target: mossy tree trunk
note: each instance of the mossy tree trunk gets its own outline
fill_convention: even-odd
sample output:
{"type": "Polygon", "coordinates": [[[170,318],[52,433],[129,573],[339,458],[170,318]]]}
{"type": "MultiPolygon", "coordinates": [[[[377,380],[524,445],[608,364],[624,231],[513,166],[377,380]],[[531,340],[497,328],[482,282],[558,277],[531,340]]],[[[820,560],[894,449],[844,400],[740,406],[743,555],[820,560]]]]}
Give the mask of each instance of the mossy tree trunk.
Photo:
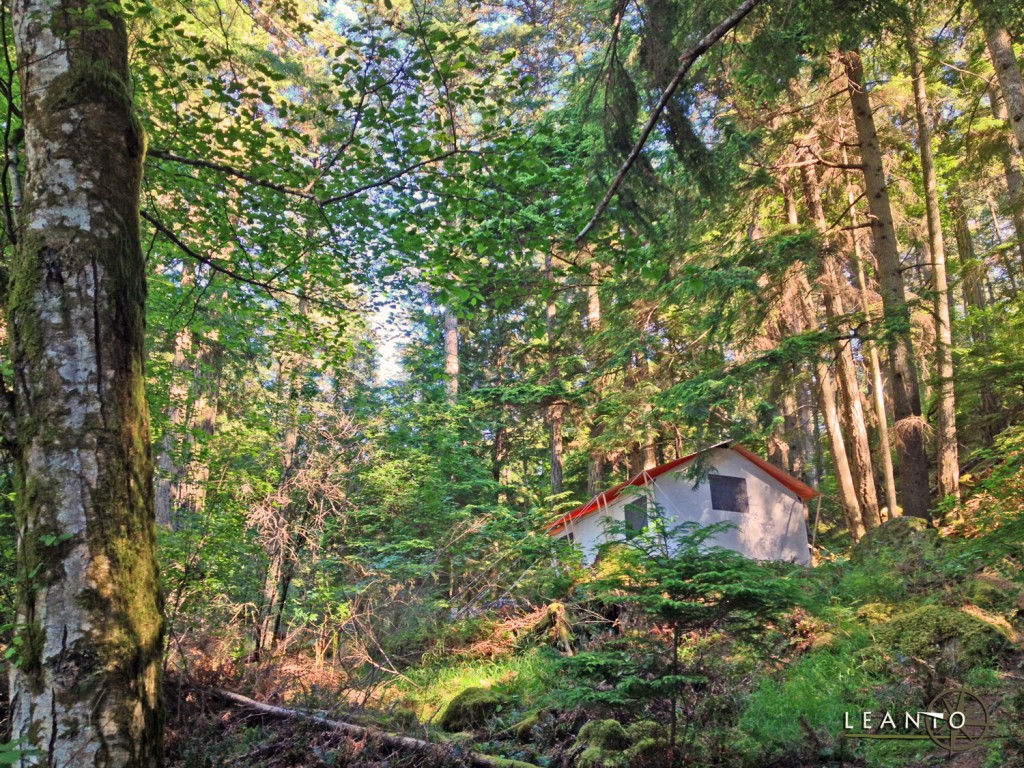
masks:
{"type": "Polygon", "coordinates": [[[11,400],[17,474],[18,549],[22,583],[18,621],[19,658],[11,673],[11,722],[14,739],[23,739],[42,752],[40,764],[50,766],[158,766],[162,764],[160,681],[163,622],[154,539],[152,466],[143,374],[145,271],[138,233],[138,198],[144,148],[142,131],[134,115],[128,75],[126,30],[115,3],[22,0],[12,7],[24,117],[25,194],[5,305],[15,378],[11,400]]]}

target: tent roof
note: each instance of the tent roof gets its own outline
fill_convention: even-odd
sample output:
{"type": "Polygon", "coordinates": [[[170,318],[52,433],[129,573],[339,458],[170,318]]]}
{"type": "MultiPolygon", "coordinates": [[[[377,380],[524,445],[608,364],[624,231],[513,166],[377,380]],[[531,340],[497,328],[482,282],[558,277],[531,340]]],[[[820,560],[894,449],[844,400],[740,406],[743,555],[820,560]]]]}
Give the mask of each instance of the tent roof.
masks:
{"type": "Polygon", "coordinates": [[[683,457],[651,469],[642,471],[633,478],[598,494],[585,504],[557,518],[548,528],[549,535],[556,535],[572,522],[608,506],[621,496],[628,487],[642,487],[661,475],[685,466],[700,454],[719,448],[728,448],[757,466],[805,501],[817,496],[817,492],[796,478],[771,464],[742,446],[728,441],[723,441],[683,457]]]}

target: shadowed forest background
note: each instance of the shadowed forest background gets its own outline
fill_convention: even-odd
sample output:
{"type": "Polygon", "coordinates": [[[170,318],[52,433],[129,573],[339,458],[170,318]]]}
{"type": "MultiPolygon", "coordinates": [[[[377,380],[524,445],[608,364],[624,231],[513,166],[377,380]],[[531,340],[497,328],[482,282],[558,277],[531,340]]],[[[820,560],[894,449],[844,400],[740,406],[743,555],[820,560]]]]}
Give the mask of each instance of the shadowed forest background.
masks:
{"type": "MultiPolygon", "coordinates": [[[[146,137],[140,218],[147,281],[145,381],[155,476],[154,498],[165,621],[166,760],[169,766],[514,765],[621,768],[636,766],[1024,766],[1024,155],[1024,7],[1004,0],[963,3],[676,0],[316,3],[299,0],[139,0],[123,4],[135,113],[146,137]],[[754,563],[702,545],[714,531],[653,525],[638,537],[623,529],[593,570],[568,543],[547,536],[546,524],[614,484],[726,438],[739,442],[821,492],[806,511],[816,568],[754,563]],[[844,741],[844,711],[922,709],[942,690],[963,684],[982,696],[999,736],[953,758],[930,742],[844,741]],[[259,712],[230,692],[291,711],[259,712]]],[[[6,443],[0,461],[0,644],[7,667],[31,671],[35,655],[17,608],[39,573],[19,548],[26,513],[16,510],[18,459],[6,443]]],[[[0,101],[4,114],[4,273],[21,247],[23,104],[9,4],[4,4],[0,101]]],[[[31,745],[14,740],[0,749],[0,765],[32,765],[31,745]]],[[[67,533],[44,530],[37,549],[58,553],[67,533]]],[[[15,381],[17,351],[2,362],[2,381],[15,381]]]]}

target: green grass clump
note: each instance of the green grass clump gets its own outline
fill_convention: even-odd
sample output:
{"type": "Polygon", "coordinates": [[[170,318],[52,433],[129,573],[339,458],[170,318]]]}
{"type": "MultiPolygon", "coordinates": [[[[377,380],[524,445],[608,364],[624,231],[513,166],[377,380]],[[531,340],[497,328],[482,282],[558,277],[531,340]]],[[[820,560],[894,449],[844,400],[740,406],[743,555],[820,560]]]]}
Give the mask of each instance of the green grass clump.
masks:
{"type": "Polygon", "coordinates": [[[556,655],[548,649],[531,649],[526,652],[492,659],[448,659],[439,661],[434,664],[409,670],[406,674],[406,680],[396,682],[396,687],[402,698],[416,710],[421,721],[428,722],[434,719],[455,696],[465,689],[475,687],[491,690],[507,699],[521,712],[538,707],[565,682],[556,668],[556,655]]]}
{"type": "Polygon", "coordinates": [[[760,759],[768,759],[792,750],[807,740],[809,730],[817,735],[822,743],[837,744],[842,735],[845,713],[871,708],[875,703],[872,687],[877,682],[859,652],[870,640],[861,634],[842,638],[828,648],[805,655],[785,670],[782,679],[766,679],[754,690],[740,718],[739,729],[754,740],[761,751],[760,759]]]}

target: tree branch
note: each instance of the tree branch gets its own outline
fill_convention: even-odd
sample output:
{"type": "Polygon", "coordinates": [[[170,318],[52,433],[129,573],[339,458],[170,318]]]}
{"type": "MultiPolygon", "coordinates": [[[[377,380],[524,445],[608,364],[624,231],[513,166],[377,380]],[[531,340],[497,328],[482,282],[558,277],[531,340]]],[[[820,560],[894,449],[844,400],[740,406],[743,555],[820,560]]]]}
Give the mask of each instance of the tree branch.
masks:
{"type": "Polygon", "coordinates": [[[596,225],[618,190],[632,166],[639,157],[649,137],[673,95],[698,58],[740,22],[761,0],[745,0],[742,4],[728,17],[681,56],[679,69],[667,86],[654,109],[637,142],[633,147],[592,217],[576,238],[577,245],[585,238],[596,225]]]}
{"type": "MultiPolygon", "coordinates": [[[[224,701],[268,716],[286,720],[307,722],[360,740],[375,739],[388,748],[421,754],[436,759],[446,759],[448,755],[445,745],[428,742],[410,737],[397,735],[329,718],[322,715],[262,703],[225,689],[192,684],[197,688],[224,701]]],[[[533,764],[494,757],[477,752],[467,752],[467,762],[474,768],[500,768],[505,765],[511,768],[537,768],[533,764]]]]}
{"type": "Polygon", "coordinates": [[[408,173],[438,162],[458,154],[467,152],[467,150],[456,148],[419,162],[411,164],[400,169],[385,178],[355,188],[344,193],[320,200],[318,204],[325,206],[333,204],[350,198],[369,190],[385,186],[395,181],[408,173]]]}
{"type": "Polygon", "coordinates": [[[260,288],[272,296],[276,294],[288,295],[298,299],[314,303],[334,309],[342,309],[348,311],[355,311],[355,307],[339,302],[326,301],[305,293],[288,290],[274,285],[270,282],[253,277],[248,277],[227,266],[207,256],[201,254],[192,248],[162,222],[147,211],[143,209],[139,214],[169,241],[191,259],[207,266],[212,270],[239,282],[260,288]]]}
{"type": "Polygon", "coordinates": [[[827,167],[848,170],[862,170],[866,167],[864,163],[836,163],[826,160],[818,153],[814,147],[805,146],[808,151],[815,159],[818,164],[827,167]]]}
{"type": "Polygon", "coordinates": [[[239,178],[251,184],[292,196],[307,200],[319,206],[328,206],[349,199],[369,190],[385,186],[414,171],[441,161],[457,154],[469,153],[470,150],[454,148],[438,155],[400,168],[390,175],[376,181],[365,184],[348,191],[322,199],[308,191],[297,189],[263,179],[244,171],[225,164],[185,157],[168,151],[157,149],[149,149],[146,155],[194,167],[210,170],[239,178]]]}
{"type": "Polygon", "coordinates": [[[150,148],[146,151],[148,156],[194,167],[206,169],[233,176],[252,184],[285,194],[309,200],[316,201],[316,197],[310,193],[273,182],[268,181],[228,165],[205,160],[193,159],[160,149],[150,148]]]}

